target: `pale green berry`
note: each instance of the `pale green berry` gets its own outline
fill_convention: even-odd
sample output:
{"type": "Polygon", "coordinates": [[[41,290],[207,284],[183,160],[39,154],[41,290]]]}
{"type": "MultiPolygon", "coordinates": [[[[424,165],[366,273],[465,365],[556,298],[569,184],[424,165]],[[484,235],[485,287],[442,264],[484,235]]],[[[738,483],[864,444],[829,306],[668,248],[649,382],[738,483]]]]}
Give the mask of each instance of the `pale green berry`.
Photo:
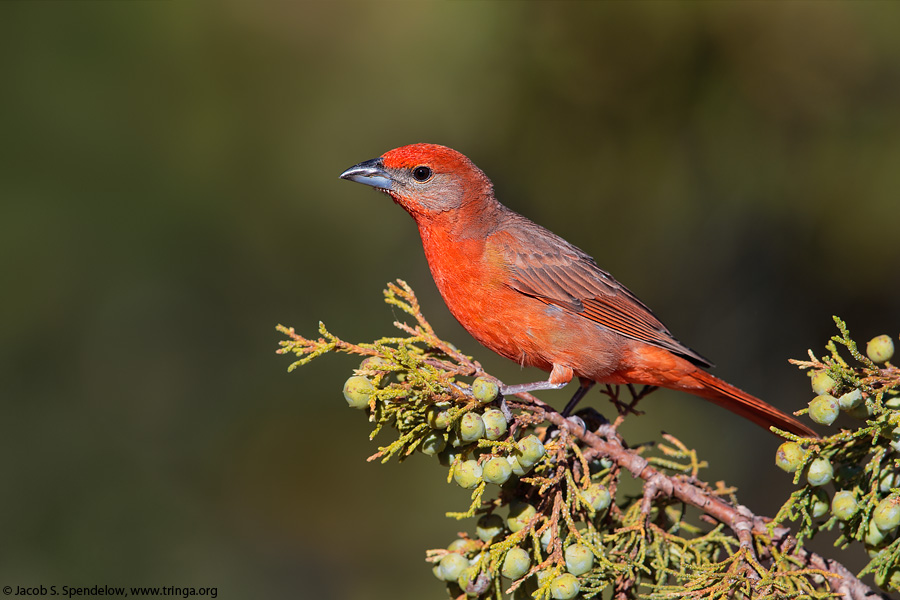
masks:
{"type": "Polygon", "coordinates": [[[367,378],[363,376],[351,376],[345,383],[343,389],[344,396],[349,406],[353,408],[362,409],[368,407],[370,398],[375,389],[371,381],[367,378]]]}
{"type": "Polygon", "coordinates": [[[551,597],[555,600],[570,600],[576,596],[580,590],[580,585],[577,578],[570,573],[564,573],[554,579],[550,585],[550,591],[551,597]]]}
{"type": "Polygon", "coordinates": [[[821,486],[830,482],[834,476],[833,467],[827,459],[819,457],[815,459],[810,463],[807,475],[807,480],[811,486],[821,486]]]}
{"type": "Polygon", "coordinates": [[[478,548],[478,544],[473,540],[465,538],[458,538],[450,543],[447,548],[448,551],[463,554],[476,550],[478,548]]]}
{"type": "Polygon", "coordinates": [[[895,485],[897,481],[897,477],[894,473],[886,472],[881,478],[879,484],[879,490],[883,493],[888,493],[895,485]]]}
{"type": "Polygon", "coordinates": [[[494,457],[487,461],[483,467],[483,478],[486,482],[500,485],[506,482],[510,477],[512,473],[512,466],[505,457],[494,457]]]}
{"type": "Polygon", "coordinates": [[[436,564],[432,567],[432,572],[437,579],[443,580],[443,577],[440,568],[440,563],[436,564]]]}
{"type": "Polygon", "coordinates": [[[885,532],[878,527],[873,519],[869,523],[868,529],[864,539],[865,544],[878,547],[885,539],[885,532]]]}
{"type": "Polygon", "coordinates": [[[529,468],[539,461],[545,455],[545,449],[541,441],[535,435],[530,435],[518,441],[516,445],[520,453],[518,457],[519,462],[524,468],[529,468]]]}
{"type": "Polygon", "coordinates": [[[839,405],[842,410],[848,411],[859,406],[862,401],[862,392],[858,389],[854,389],[838,397],[838,401],[839,405]]]}
{"type": "Polygon", "coordinates": [[[527,551],[518,547],[513,547],[507,553],[503,561],[501,569],[501,574],[506,577],[512,580],[517,580],[527,573],[531,565],[531,558],[527,551]]]}
{"type": "Polygon", "coordinates": [[[485,437],[490,440],[496,440],[503,436],[507,430],[507,421],[503,414],[500,410],[492,409],[487,411],[482,415],[482,419],[485,429],[485,437]]]}
{"type": "Polygon", "coordinates": [[[891,433],[891,440],[890,445],[895,451],[900,452],[900,427],[895,427],[891,433]]]}
{"type": "Polygon", "coordinates": [[[813,399],[809,404],[809,415],[811,419],[817,423],[825,425],[831,425],[838,416],[840,408],[837,399],[828,394],[822,394],[813,399]]]}
{"type": "Polygon", "coordinates": [[[900,525],[900,506],[899,499],[895,497],[889,497],[880,501],[872,513],[872,518],[878,528],[884,532],[888,532],[896,528],[900,525]]]}
{"type": "Polygon", "coordinates": [[[831,502],[831,511],[834,516],[843,521],[849,521],[858,510],[858,502],[854,492],[846,490],[842,490],[837,492],[831,502]]]}
{"type": "Polygon", "coordinates": [[[893,341],[889,335],[881,335],[872,339],[867,343],[866,350],[867,355],[873,362],[880,363],[885,362],[891,359],[894,353],[894,346],[893,341]]]}
{"type": "Polygon", "coordinates": [[[872,411],[865,402],[861,402],[856,406],[851,408],[846,411],[847,414],[852,417],[859,420],[866,420],[872,415],[872,411]]]}
{"type": "Polygon", "coordinates": [[[478,538],[485,542],[489,542],[502,533],[504,529],[504,521],[499,515],[493,514],[481,516],[476,525],[476,534],[478,538]]]}
{"type": "Polygon", "coordinates": [[[436,406],[430,406],[426,411],[426,422],[433,428],[442,430],[447,428],[450,423],[450,416],[448,411],[443,410],[436,406]]]}
{"type": "Polygon", "coordinates": [[[835,387],[835,382],[826,371],[817,371],[811,378],[811,383],[813,391],[818,395],[829,393],[835,387]]]}
{"type": "Polygon", "coordinates": [[[601,511],[606,509],[611,503],[611,496],[609,490],[604,486],[600,484],[592,484],[585,490],[581,491],[581,498],[596,511],[601,511]]]}
{"type": "Polygon", "coordinates": [[[526,468],[522,466],[517,457],[513,456],[508,456],[507,459],[511,466],[513,474],[514,474],[520,477],[526,475],[531,468],[531,464],[526,468]]]}
{"type": "Polygon", "coordinates": [[[464,442],[472,442],[476,441],[484,436],[485,432],[484,424],[480,415],[473,412],[468,412],[462,416],[459,426],[459,438],[464,442]]]}
{"type": "Polygon", "coordinates": [[[549,527],[543,531],[540,537],[540,542],[542,549],[547,550],[551,542],[552,538],[552,532],[549,527]]]}
{"type": "Polygon", "coordinates": [[[552,571],[550,569],[546,569],[537,572],[536,576],[538,587],[542,587],[550,580],[552,571]]]}
{"type": "Polygon", "coordinates": [[[483,377],[479,377],[474,380],[471,387],[474,396],[480,403],[489,403],[496,399],[499,394],[499,387],[495,381],[483,377]]]}
{"type": "Polygon", "coordinates": [[[454,448],[459,448],[470,443],[463,440],[461,438],[458,430],[449,430],[447,434],[447,440],[450,445],[454,448]]]}
{"type": "Polygon", "coordinates": [[[894,395],[890,396],[886,396],[883,400],[884,407],[895,411],[900,410],[900,395],[894,395]]]}
{"type": "Polygon", "coordinates": [[[885,572],[878,570],[875,575],[875,581],[877,585],[883,589],[890,591],[900,591],[900,568],[892,568],[885,572]]]}
{"type": "Polygon", "coordinates": [[[507,526],[511,532],[515,533],[524,528],[532,519],[536,514],[536,510],[534,506],[525,502],[519,501],[513,501],[510,505],[509,514],[507,521],[507,526]]]}
{"type": "Polygon", "coordinates": [[[370,356],[362,361],[359,368],[360,370],[383,371],[388,371],[392,363],[384,358],[377,356],[370,356]]]}
{"type": "Polygon", "coordinates": [[[587,546],[580,544],[573,544],[565,548],[564,552],[566,568],[571,574],[576,576],[585,574],[591,570],[593,566],[594,558],[593,552],[587,546]]]}
{"type": "Polygon", "coordinates": [[[602,457],[604,458],[591,460],[589,463],[589,469],[590,475],[596,475],[601,473],[607,470],[614,464],[612,460],[607,457],[602,457]]]}
{"type": "Polygon", "coordinates": [[[828,494],[823,490],[819,489],[815,493],[810,512],[813,518],[819,518],[828,513],[830,506],[830,500],[828,494]]]}
{"type": "Polygon", "coordinates": [[[439,564],[439,577],[446,581],[456,581],[465,569],[469,568],[469,562],[465,557],[460,554],[454,553],[447,553],[441,560],[439,564]]]}
{"type": "Polygon", "coordinates": [[[801,446],[795,442],[785,442],[780,445],[776,453],[776,465],[787,472],[794,472],[800,468],[805,452],[801,446]]]}
{"type": "Polygon", "coordinates": [[[900,591],[900,569],[892,569],[888,574],[888,580],[886,584],[880,584],[881,587],[892,591],[900,591]]]}
{"type": "Polygon", "coordinates": [[[432,457],[442,451],[446,446],[446,440],[444,434],[433,431],[425,436],[420,446],[421,452],[432,457]]]}
{"type": "Polygon", "coordinates": [[[457,579],[457,583],[462,590],[468,595],[473,596],[478,595],[469,591],[469,585],[475,581],[479,572],[477,564],[465,569],[464,569],[457,579]]]}
{"type": "Polygon", "coordinates": [[[472,489],[478,486],[482,479],[483,470],[476,460],[467,460],[456,466],[454,473],[454,479],[457,484],[465,489],[472,489]]]}

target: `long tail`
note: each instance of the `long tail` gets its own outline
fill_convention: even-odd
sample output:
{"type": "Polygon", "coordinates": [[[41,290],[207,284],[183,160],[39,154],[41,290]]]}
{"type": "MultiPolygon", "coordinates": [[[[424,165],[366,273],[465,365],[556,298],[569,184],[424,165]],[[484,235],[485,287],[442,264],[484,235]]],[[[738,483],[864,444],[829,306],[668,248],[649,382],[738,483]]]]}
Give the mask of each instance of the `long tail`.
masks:
{"type": "Polygon", "coordinates": [[[782,412],[765,402],[733,386],[703,370],[698,369],[690,375],[700,384],[700,388],[681,388],[708,400],[767,429],[773,426],[801,436],[818,438],[819,436],[811,429],[793,417],[782,412]]]}

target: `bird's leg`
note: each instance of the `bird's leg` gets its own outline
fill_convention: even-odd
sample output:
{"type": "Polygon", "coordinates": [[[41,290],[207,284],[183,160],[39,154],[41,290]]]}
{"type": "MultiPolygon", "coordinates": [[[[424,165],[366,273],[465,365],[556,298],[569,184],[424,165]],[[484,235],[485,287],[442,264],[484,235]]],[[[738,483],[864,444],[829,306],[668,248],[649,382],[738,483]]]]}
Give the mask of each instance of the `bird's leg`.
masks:
{"type": "Polygon", "coordinates": [[[542,390],[553,390],[560,389],[569,383],[574,376],[574,372],[570,367],[566,367],[558,364],[554,364],[548,380],[536,382],[511,385],[507,386],[505,385],[501,386],[501,392],[504,396],[527,392],[542,390]]]}
{"type": "Polygon", "coordinates": [[[566,417],[571,413],[580,401],[593,386],[595,382],[590,380],[579,378],[580,385],[572,397],[563,410],[561,414],[566,417]]]}

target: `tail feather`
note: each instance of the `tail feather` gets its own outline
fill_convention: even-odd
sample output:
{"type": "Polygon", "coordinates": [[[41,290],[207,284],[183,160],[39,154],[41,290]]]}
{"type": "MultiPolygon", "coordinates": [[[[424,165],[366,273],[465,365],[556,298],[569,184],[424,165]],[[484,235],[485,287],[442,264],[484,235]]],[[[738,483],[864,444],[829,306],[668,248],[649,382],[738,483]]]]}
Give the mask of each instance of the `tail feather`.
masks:
{"type": "Polygon", "coordinates": [[[712,402],[767,429],[773,426],[801,436],[819,438],[818,434],[795,418],[784,413],[765,402],[747,393],[704,371],[697,369],[691,376],[700,384],[701,389],[690,389],[691,392],[712,402]]]}

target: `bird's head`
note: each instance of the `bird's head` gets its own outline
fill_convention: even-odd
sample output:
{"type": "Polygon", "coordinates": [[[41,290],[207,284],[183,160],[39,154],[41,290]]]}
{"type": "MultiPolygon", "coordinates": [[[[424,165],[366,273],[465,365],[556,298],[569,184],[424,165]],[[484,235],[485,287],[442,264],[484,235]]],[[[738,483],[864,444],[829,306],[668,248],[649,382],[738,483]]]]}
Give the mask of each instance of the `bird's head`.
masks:
{"type": "Polygon", "coordinates": [[[444,212],[457,210],[467,203],[481,201],[492,197],[490,180],[466,156],[450,148],[433,144],[414,144],[394,149],[377,158],[362,162],[344,171],[339,177],[368,185],[388,194],[416,219],[432,217],[444,212]]]}

